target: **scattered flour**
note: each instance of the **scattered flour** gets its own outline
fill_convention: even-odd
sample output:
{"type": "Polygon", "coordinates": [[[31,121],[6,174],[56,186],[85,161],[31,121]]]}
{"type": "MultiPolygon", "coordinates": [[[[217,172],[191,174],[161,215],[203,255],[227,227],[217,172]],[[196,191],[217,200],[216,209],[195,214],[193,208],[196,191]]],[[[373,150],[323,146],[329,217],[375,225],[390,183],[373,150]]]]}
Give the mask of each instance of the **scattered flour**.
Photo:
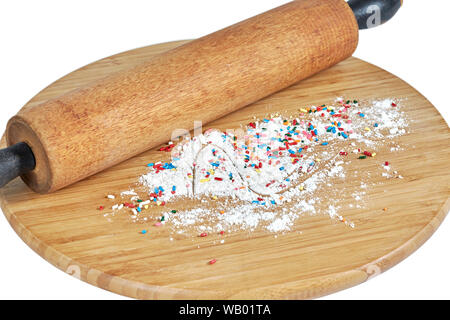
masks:
{"type": "MultiPolygon", "coordinates": [[[[394,138],[405,134],[408,124],[406,115],[392,99],[373,101],[363,106],[356,101],[348,101],[338,98],[334,105],[301,108],[298,115],[287,118],[278,115],[252,122],[243,128],[225,131],[209,130],[192,138],[185,138],[178,144],[170,147],[171,161],[166,163],[161,162],[148,164],[149,172],[139,178],[139,187],[144,189],[148,199],[139,196],[139,192],[134,190],[122,191],[121,196],[130,198],[131,203],[117,203],[112,206],[113,211],[130,210],[134,221],[139,218],[156,206],[167,208],[157,217],[151,219],[159,225],[169,225],[178,235],[187,232],[213,232],[263,229],[275,233],[286,232],[292,229],[297,219],[306,214],[314,215],[323,212],[351,227],[355,225],[339,214],[340,208],[336,203],[339,199],[327,196],[324,189],[333,189],[335,183],[345,184],[346,179],[353,179],[361,173],[347,172],[348,163],[375,156],[378,147],[389,143],[394,138]],[[188,209],[178,209],[170,205],[185,202],[197,202],[188,209]],[[318,210],[328,203],[324,212],[318,210]]],[[[351,208],[362,208],[368,184],[361,180],[359,190],[352,193],[355,203],[348,206],[351,208]]],[[[402,176],[390,173],[390,166],[383,166],[385,177],[402,176]]],[[[401,150],[401,145],[395,144],[390,148],[391,152],[401,150]]]]}

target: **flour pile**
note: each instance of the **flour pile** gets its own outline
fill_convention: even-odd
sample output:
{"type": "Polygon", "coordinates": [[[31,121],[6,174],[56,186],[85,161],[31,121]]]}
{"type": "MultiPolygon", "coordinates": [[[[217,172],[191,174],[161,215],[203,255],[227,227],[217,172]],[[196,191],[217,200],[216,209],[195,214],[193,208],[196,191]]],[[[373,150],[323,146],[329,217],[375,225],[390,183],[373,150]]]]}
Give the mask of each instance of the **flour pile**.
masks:
{"type": "MultiPolygon", "coordinates": [[[[343,184],[348,174],[346,167],[353,161],[363,161],[376,156],[377,148],[391,142],[393,138],[406,134],[408,123],[406,116],[392,99],[373,101],[363,106],[356,101],[337,99],[334,104],[301,108],[296,116],[286,117],[276,115],[250,123],[244,127],[224,132],[217,130],[209,130],[198,136],[184,138],[178,144],[172,143],[160,150],[171,151],[171,162],[148,163],[149,172],[139,178],[139,187],[144,188],[147,196],[145,200],[132,190],[123,193],[121,197],[130,196],[129,202],[112,205],[113,212],[126,209],[131,212],[133,219],[139,220],[146,210],[150,212],[154,206],[168,208],[157,217],[150,218],[157,226],[168,225],[177,233],[183,233],[189,230],[206,233],[240,230],[254,230],[259,228],[276,233],[289,231],[299,217],[305,214],[317,214],[317,204],[326,205],[326,214],[345,223],[350,227],[354,227],[353,223],[345,219],[339,212],[339,206],[329,194],[335,183],[343,184]],[[180,209],[170,206],[187,201],[196,202],[187,209],[180,209]]],[[[354,191],[355,207],[360,207],[367,186],[362,180],[358,191],[354,191]]],[[[401,150],[401,146],[393,144],[391,150],[401,150]]]]}

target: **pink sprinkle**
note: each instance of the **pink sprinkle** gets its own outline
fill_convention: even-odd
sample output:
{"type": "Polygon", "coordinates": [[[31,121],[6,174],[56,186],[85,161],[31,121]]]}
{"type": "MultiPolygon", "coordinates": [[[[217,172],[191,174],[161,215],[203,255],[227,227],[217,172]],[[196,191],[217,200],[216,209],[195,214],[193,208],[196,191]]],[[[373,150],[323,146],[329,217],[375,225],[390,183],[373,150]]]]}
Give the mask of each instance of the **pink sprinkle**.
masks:
{"type": "Polygon", "coordinates": [[[162,226],[162,223],[161,222],[157,222],[153,225],[157,227],[162,226]]]}

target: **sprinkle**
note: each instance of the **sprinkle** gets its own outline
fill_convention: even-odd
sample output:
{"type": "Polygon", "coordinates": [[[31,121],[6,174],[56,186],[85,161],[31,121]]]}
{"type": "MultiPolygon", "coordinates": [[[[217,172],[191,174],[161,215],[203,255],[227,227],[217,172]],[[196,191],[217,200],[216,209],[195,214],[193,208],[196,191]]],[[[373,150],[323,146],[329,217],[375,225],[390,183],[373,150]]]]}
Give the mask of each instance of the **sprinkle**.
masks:
{"type": "Polygon", "coordinates": [[[206,237],[208,234],[204,232],[200,234],[200,237],[206,237]]]}
{"type": "Polygon", "coordinates": [[[385,161],[384,165],[387,166],[389,166],[389,162],[387,161],[385,161]]]}
{"type": "Polygon", "coordinates": [[[157,222],[153,225],[157,227],[163,226],[162,225],[162,223],[161,222],[157,222]]]}
{"type": "Polygon", "coordinates": [[[215,259],[213,259],[209,261],[210,266],[211,265],[216,263],[218,261],[215,259]]]}
{"type": "Polygon", "coordinates": [[[113,195],[108,195],[107,198],[111,199],[115,199],[115,196],[113,195]]]}
{"type": "Polygon", "coordinates": [[[99,206],[98,209],[99,210],[101,211],[104,210],[104,206],[99,206]]]}
{"type": "Polygon", "coordinates": [[[146,234],[147,232],[147,230],[143,230],[142,229],[141,234],[146,234]]]}
{"type": "Polygon", "coordinates": [[[365,155],[361,156],[360,155],[358,159],[365,159],[368,157],[365,155]]]}

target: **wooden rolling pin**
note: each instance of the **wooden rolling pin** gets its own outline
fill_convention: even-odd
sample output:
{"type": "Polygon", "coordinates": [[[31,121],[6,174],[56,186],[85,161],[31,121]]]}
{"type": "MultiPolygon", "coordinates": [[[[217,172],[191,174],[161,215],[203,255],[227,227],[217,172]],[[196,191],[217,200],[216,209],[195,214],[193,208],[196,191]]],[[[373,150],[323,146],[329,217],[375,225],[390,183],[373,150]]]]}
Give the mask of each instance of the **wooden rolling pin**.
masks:
{"type": "Polygon", "coordinates": [[[6,131],[6,138],[9,148],[0,151],[0,186],[19,175],[31,189],[40,193],[52,192],[78,181],[170,140],[172,131],[179,128],[193,129],[194,120],[206,123],[223,116],[308,77],[349,57],[356,48],[358,40],[358,28],[370,27],[388,20],[400,7],[401,1],[352,0],[348,3],[343,0],[297,0],[181,46],[157,56],[131,69],[117,73],[34,107],[23,109],[9,121],[6,131]]]}

